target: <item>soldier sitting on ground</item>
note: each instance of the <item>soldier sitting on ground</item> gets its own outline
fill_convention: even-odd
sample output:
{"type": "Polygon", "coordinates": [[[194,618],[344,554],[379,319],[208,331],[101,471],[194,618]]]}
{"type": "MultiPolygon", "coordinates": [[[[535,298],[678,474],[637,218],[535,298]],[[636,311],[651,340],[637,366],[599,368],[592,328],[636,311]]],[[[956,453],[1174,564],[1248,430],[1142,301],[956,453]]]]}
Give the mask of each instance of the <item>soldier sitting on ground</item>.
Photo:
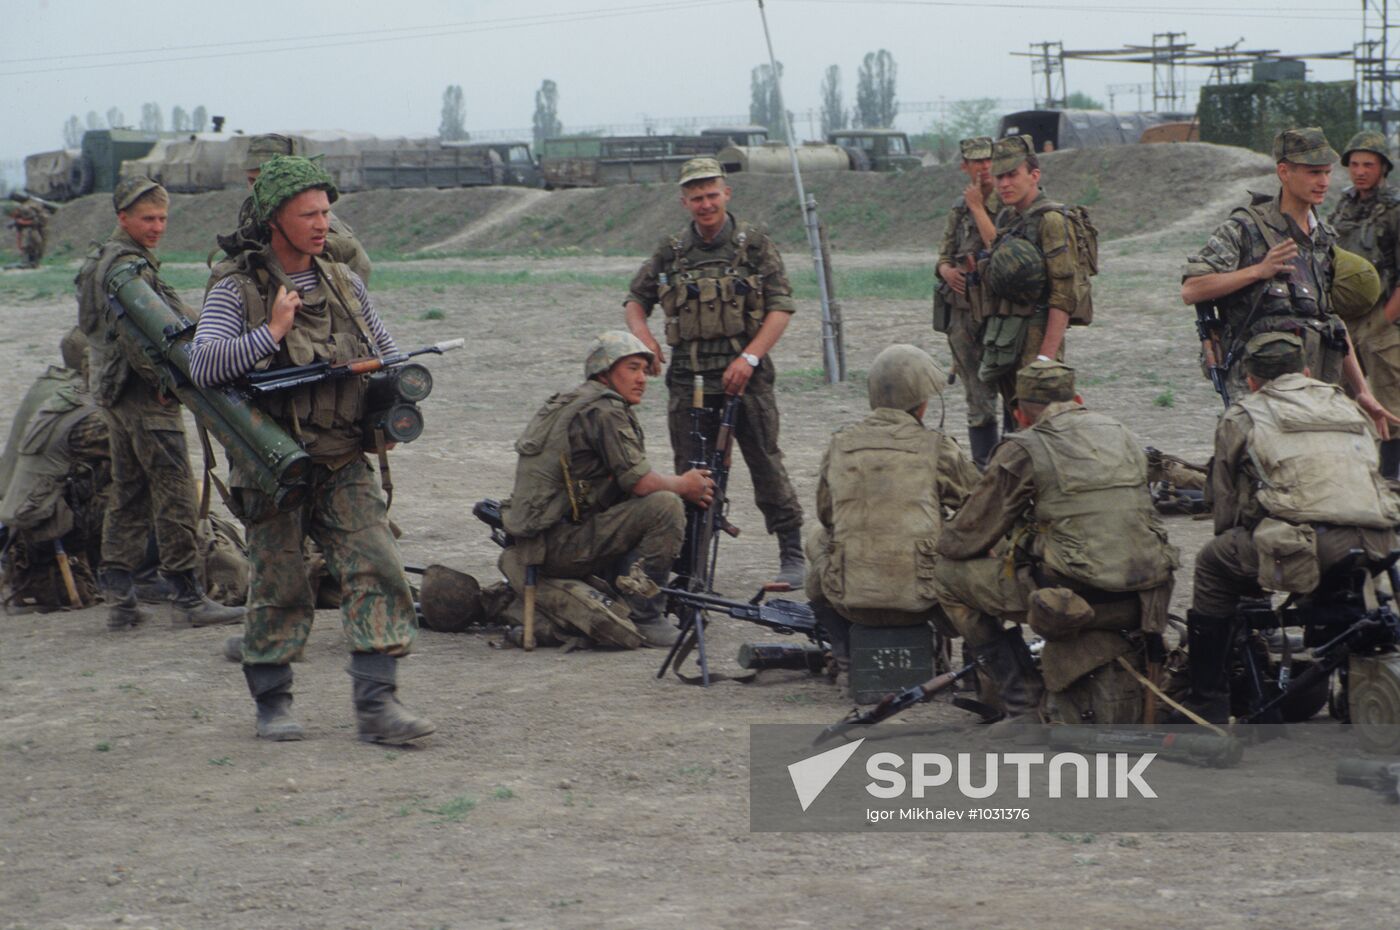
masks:
{"type": "Polygon", "coordinates": [[[1177,553],[1151,503],[1147,487],[1147,464],[1140,442],[1119,422],[1086,408],[1074,389],[1074,370],[1056,361],[1036,361],[1017,373],[1015,416],[1021,429],[1002,441],[965,504],[945,527],[937,546],[936,598],[974,651],[981,668],[998,688],[1011,725],[1040,722],[1044,690],[1050,690],[1049,717],[1064,722],[1124,723],[1140,721],[1141,695],[1137,682],[1115,662],[1135,648],[1127,633],[1159,634],[1165,627],[1177,553]],[[1038,672],[1019,626],[1023,621],[1046,640],[1038,672]]]}
{"type": "Polygon", "coordinates": [[[1375,438],[1365,413],[1336,386],[1313,379],[1305,366],[1305,342],[1292,333],[1262,333],[1249,341],[1243,363],[1248,391],[1227,410],[1217,426],[1209,484],[1216,535],[1196,556],[1192,605],[1187,618],[1190,661],[1190,694],[1186,706],[1213,723],[1225,722],[1229,716],[1228,655],[1240,598],[1260,596],[1267,590],[1305,593],[1315,588],[1322,573],[1358,548],[1373,560],[1386,556],[1395,544],[1394,528],[1400,521],[1400,506],[1380,478],[1375,438]]]}
{"type": "Polygon", "coordinates": [[[937,605],[931,574],[946,512],[960,507],[978,478],[976,467],[954,440],[935,429],[926,429],[923,418],[930,398],[942,391],[946,379],[927,353],[911,345],[891,345],[878,354],[868,374],[869,417],[835,432],[821,463],[817,495],[818,528],[807,541],[810,570],[806,584],[810,605],[830,637],[838,669],[849,668],[849,625],[908,626],[937,622],[937,605]]]}
{"type": "MultiPolygon", "coordinates": [[[[544,577],[584,579],[596,575],[610,582],[639,562],[646,577],[663,586],[683,543],[685,516],[681,500],[706,508],[713,500],[714,486],[706,470],[692,469],[674,477],[653,470],[646,457],[642,430],[631,408],[641,402],[655,355],[637,338],[628,332],[608,332],[599,337],[588,353],[584,366],[585,382],[569,391],[553,395],[539,410],[515,444],[519,457],[512,497],[501,505],[504,528],[515,540],[501,564],[514,589],[523,591],[522,568],[536,565],[544,577]]],[[[623,597],[633,624],[647,646],[670,646],[678,632],[663,619],[664,594],[651,597],[629,594],[623,597]]]]}

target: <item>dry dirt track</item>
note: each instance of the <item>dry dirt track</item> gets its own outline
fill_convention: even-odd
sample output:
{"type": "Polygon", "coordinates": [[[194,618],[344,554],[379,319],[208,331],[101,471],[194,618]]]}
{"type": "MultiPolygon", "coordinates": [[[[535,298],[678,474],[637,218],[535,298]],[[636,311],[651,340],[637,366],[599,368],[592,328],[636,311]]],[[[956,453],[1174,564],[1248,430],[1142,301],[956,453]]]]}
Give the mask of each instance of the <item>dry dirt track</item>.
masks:
{"type": "MultiPolygon", "coordinates": [[[[105,633],[101,611],[0,617],[0,928],[283,928],[670,927],[1372,927],[1389,923],[1397,871],[1391,835],[771,835],[747,831],[748,723],[833,721],[848,705],[824,684],[789,672],[703,691],[652,677],[659,655],[496,651],[487,636],[425,633],[403,672],[404,698],[437,721],[438,733],[415,751],[384,750],[355,743],[336,614],[322,613],[298,676],[297,709],[310,734],[305,742],[267,746],[252,738],[251,706],[237,667],[214,656],[225,630],[169,630],[164,620],[123,637],[105,633]]],[[[620,295],[583,284],[526,281],[517,285],[412,287],[384,293],[381,308],[401,345],[467,335],[468,351],[437,361],[426,436],[395,453],[396,516],[406,560],[437,561],[492,578],[493,548],[468,511],[476,498],[508,492],[514,435],[544,395],[576,382],[587,338],[618,323],[620,295]],[[420,319],[425,307],[445,308],[445,320],[420,319]]],[[[1174,298],[1177,263],[1209,222],[1107,245],[1094,327],[1070,333],[1069,356],[1084,374],[1084,395],[1161,448],[1199,457],[1207,450],[1216,401],[1196,370],[1189,314],[1174,298]]],[[[831,428],[866,409],[862,385],[820,386],[817,311],[807,300],[778,350],[785,452],[803,500],[810,505],[820,453],[831,428]]],[[[67,299],[3,302],[0,433],[22,391],[53,355],[73,312],[67,299]]],[[[922,300],[847,300],[850,368],[858,372],[890,341],[912,341],[947,359],[922,300]]],[[[772,569],[774,552],[737,468],[734,519],[746,532],[722,553],[722,588],[745,595],[772,569]]],[[[657,465],[667,459],[662,396],[653,390],[642,409],[657,465]]],[[[727,659],[750,632],[724,620],[714,626],[714,653],[727,659]]],[[[1188,565],[1206,527],[1177,518],[1170,527],[1188,565]]],[[[921,259],[908,253],[861,256],[862,266],[907,266],[921,259]]],[[[947,424],[961,437],[963,408],[957,388],[948,393],[947,424]]],[[[924,707],[908,717],[925,723],[957,712],[924,707]]],[[[496,259],[498,269],[535,268],[529,259],[496,259]]]]}

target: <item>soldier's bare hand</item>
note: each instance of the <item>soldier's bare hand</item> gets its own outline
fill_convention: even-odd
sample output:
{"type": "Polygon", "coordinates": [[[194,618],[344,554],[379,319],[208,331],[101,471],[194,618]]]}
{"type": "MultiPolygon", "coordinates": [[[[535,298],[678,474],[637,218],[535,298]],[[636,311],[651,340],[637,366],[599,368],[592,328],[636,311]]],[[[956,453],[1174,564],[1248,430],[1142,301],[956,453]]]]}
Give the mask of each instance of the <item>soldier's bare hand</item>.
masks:
{"type": "Polygon", "coordinates": [[[1297,256],[1299,251],[1297,243],[1291,239],[1287,239],[1270,249],[1262,261],[1258,264],[1260,280],[1277,276],[1287,270],[1290,265],[1297,256]]]}
{"type": "Polygon", "coordinates": [[[1357,396],[1354,400],[1373,421],[1382,440],[1387,440],[1391,438],[1390,424],[1400,425],[1400,418],[1390,412],[1370,393],[1366,392],[1357,396]]]}
{"type": "Polygon", "coordinates": [[[965,295],[967,290],[966,273],[949,264],[939,265],[938,272],[939,276],[951,287],[954,292],[960,295],[965,295]]]}
{"type": "Polygon", "coordinates": [[[974,177],[966,187],[963,192],[964,201],[970,212],[977,214],[986,214],[980,180],[974,177]]]}
{"type": "Polygon", "coordinates": [[[679,493],[683,500],[704,508],[708,508],[714,500],[715,484],[711,478],[709,469],[691,469],[678,477],[680,484],[679,493]]]}
{"type": "Polygon", "coordinates": [[[653,344],[651,348],[653,352],[653,357],[648,370],[648,375],[653,376],[660,376],[663,371],[663,367],[666,361],[665,351],[657,344],[653,344]]]}
{"type": "Polygon", "coordinates": [[[269,316],[268,326],[271,334],[279,343],[292,327],[296,313],[301,309],[302,303],[299,292],[295,290],[289,291],[284,287],[280,285],[269,316]]]}
{"type": "Polygon", "coordinates": [[[722,386],[726,394],[734,395],[742,394],[755,369],[747,361],[740,357],[733,360],[727,367],[722,377],[722,386]]]}

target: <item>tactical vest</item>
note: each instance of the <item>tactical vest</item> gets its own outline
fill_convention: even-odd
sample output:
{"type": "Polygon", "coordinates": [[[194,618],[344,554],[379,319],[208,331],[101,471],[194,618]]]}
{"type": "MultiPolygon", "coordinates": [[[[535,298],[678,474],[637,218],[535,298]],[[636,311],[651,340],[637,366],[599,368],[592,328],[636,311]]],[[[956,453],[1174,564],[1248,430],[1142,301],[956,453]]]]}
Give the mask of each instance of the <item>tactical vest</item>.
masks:
{"type": "Polygon", "coordinates": [[[574,519],[591,510],[597,499],[596,489],[568,474],[570,450],[568,430],[573,419],[585,408],[609,395],[622,402],[621,397],[599,382],[590,380],[577,388],[551,396],[537,412],[515,443],[518,460],[512,496],[501,504],[502,521],[507,532],[521,540],[535,537],[566,519],[574,519]]]}
{"type": "Polygon", "coordinates": [[[1375,266],[1381,278],[1383,299],[1393,291],[1397,283],[1396,250],[1397,228],[1400,224],[1400,191],[1382,184],[1368,201],[1352,197],[1349,190],[1328,221],[1336,232],[1336,244],[1367,259],[1375,266]]]}
{"type": "Polygon", "coordinates": [[[665,317],[665,338],[669,346],[704,340],[727,340],[736,351],[742,348],[738,337],[752,338],[761,325],[766,311],[762,277],[756,265],[755,244],[762,232],[747,223],[735,221],[728,249],[716,249],[712,257],[694,263],[688,256],[683,236],[673,236],[666,242],[672,254],[666,271],[658,276],[658,299],[665,317]]]}
{"type": "MultiPolygon", "coordinates": [[[[1314,248],[1300,249],[1299,258],[1294,264],[1302,280],[1291,274],[1284,278],[1274,277],[1253,284],[1217,300],[1231,341],[1227,351],[1236,346],[1242,347],[1253,335],[1278,328],[1279,317],[1300,318],[1320,323],[1331,317],[1329,293],[1332,281],[1331,246],[1334,240],[1330,230],[1319,222],[1313,233],[1314,248]]],[[[1260,263],[1271,248],[1288,238],[1281,230],[1287,222],[1277,207],[1277,199],[1254,192],[1251,205],[1234,209],[1229,216],[1244,232],[1239,265],[1240,269],[1260,263]]]]}
{"type": "MultiPolygon", "coordinates": [[[[336,364],[376,356],[377,350],[345,266],[316,257],[311,258],[319,284],[311,295],[302,294],[302,306],[294,316],[293,325],[274,354],[256,362],[257,370],[306,365],[322,361],[336,364]]],[[[363,447],[366,377],[332,379],[313,385],[259,396],[257,401],[317,462],[337,464],[358,453],[363,447]]],[[[291,291],[297,289],[269,250],[243,252],[214,265],[209,286],[227,277],[234,277],[240,288],[247,332],[266,324],[279,286],[291,291]]]]}
{"type": "Polygon", "coordinates": [[[1146,490],[1146,457],[1130,432],[1114,419],[1069,402],[1048,408],[1045,416],[1030,429],[1008,435],[1005,440],[1018,443],[1031,457],[1036,498],[1033,514],[1036,550],[1050,569],[1089,587],[1112,592],[1142,591],[1164,583],[1171,577],[1175,556],[1146,490]]]}
{"type": "Polygon", "coordinates": [[[933,577],[936,562],[935,549],[943,524],[938,478],[940,437],[905,412],[880,408],[860,423],[842,428],[832,438],[826,474],[833,510],[829,569],[823,576],[826,597],[844,610],[925,611],[934,606],[933,577]]]}
{"type": "Polygon", "coordinates": [[[63,500],[64,482],[75,462],[68,440],[75,427],[87,417],[98,414],[88,394],[80,389],[81,375],[77,372],[52,366],[31,388],[21,403],[0,466],[0,523],[19,531],[31,530],[58,516],[57,525],[45,529],[44,538],[63,536],[72,528],[72,516],[63,500]]]}
{"type": "Polygon", "coordinates": [[[1238,401],[1253,422],[1246,448],[1258,476],[1257,502],[1272,516],[1296,524],[1321,523],[1384,529],[1400,524],[1400,506],[1382,483],[1378,470],[1378,453],[1364,413],[1337,387],[1294,373],[1277,378],[1238,401]]]}

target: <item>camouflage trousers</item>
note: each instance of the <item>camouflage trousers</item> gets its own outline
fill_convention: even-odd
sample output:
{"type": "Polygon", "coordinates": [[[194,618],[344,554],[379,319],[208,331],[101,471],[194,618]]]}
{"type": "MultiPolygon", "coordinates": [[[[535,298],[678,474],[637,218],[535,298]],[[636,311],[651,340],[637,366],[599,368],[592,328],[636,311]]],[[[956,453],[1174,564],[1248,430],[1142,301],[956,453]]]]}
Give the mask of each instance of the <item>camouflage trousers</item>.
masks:
{"type": "MultiPolygon", "coordinates": [[[[1192,608],[1207,617],[1233,618],[1241,598],[1262,597],[1265,593],[1258,584],[1259,559],[1252,531],[1243,527],[1235,527],[1209,541],[1198,553],[1195,565],[1192,608]]],[[[1315,524],[1319,564],[1323,573],[1346,556],[1350,549],[1364,549],[1371,558],[1380,558],[1389,552],[1394,543],[1394,534],[1388,530],[1315,524]]]]}
{"type": "Polygon", "coordinates": [[[682,546],[686,516],[681,499],[671,492],[656,492],[642,497],[633,497],[586,518],[578,524],[561,523],[543,533],[545,553],[541,566],[542,573],[548,577],[582,579],[594,574],[611,580],[622,557],[634,554],[650,578],[666,578],[682,546]]]}
{"type": "Polygon", "coordinates": [[[143,561],[153,527],[159,551],[161,570],[171,573],[195,570],[198,560],[196,495],[179,405],[160,405],[151,389],[142,384],[132,384],[111,407],[103,408],[111,454],[111,485],[103,522],[102,567],[133,572],[143,561]]]}
{"type": "Polygon", "coordinates": [[[37,267],[45,251],[45,233],[35,226],[18,227],[16,231],[18,248],[26,263],[37,267]]]}
{"type": "Polygon", "coordinates": [[[1393,413],[1400,413],[1400,327],[1385,321],[1382,302],[1368,314],[1348,323],[1354,348],[1372,393],[1385,408],[1393,413]]]}
{"type": "MultiPolygon", "coordinates": [[[[784,466],[782,453],[778,446],[779,416],[773,387],[775,378],[771,360],[765,358],[754,372],[739,407],[734,436],[750,473],[757,507],[763,514],[767,532],[771,534],[800,529],[803,517],[801,504],[784,466]]],[[[687,470],[696,455],[692,449],[692,386],[668,375],[668,425],[677,475],[687,470]]],[[[707,448],[712,449],[718,426],[718,413],[707,418],[707,448]]],[[[706,395],[706,406],[716,411],[723,405],[723,395],[706,395]]]]}
{"type": "Polygon", "coordinates": [[[384,495],[367,460],[360,458],[336,470],[315,466],[307,500],[300,509],[280,514],[268,495],[247,486],[234,489],[236,505],[245,528],[250,571],[243,649],[244,663],[282,665],[300,658],[314,618],[315,595],[307,578],[302,540],[309,535],[322,549],[329,574],[340,584],[342,624],[352,651],[403,656],[411,649],[417,630],[411,591],[403,572],[401,555],[389,525],[384,495]]]}
{"type": "Polygon", "coordinates": [[[949,328],[946,335],[953,362],[954,371],[963,388],[967,407],[967,422],[969,427],[995,425],[997,418],[997,388],[980,380],[978,373],[983,353],[982,338],[983,324],[968,310],[957,308],[956,303],[951,312],[949,328]]]}
{"type": "Polygon", "coordinates": [[[1028,609],[1028,596],[1032,589],[1026,566],[1014,569],[1004,556],[1008,544],[1002,542],[991,557],[965,560],[941,559],[937,562],[934,577],[935,592],[940,605],[955,629],[971,646],[983,646],[998,636],[1005,620],[1024,622],[1028,609]]]}

